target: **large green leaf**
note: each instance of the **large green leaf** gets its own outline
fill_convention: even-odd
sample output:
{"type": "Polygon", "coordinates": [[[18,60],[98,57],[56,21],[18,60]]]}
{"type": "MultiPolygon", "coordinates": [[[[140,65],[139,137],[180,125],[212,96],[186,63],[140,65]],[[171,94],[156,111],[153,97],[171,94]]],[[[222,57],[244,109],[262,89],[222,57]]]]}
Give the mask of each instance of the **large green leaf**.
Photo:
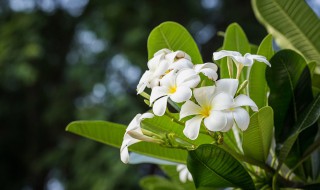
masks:
{"type": "MultiPolygon", "coordinates": [[[[227,28],[225,34],[225,36],[222,49],[224,50],[228,50],[237,51],[243,54],[251,52],[251,48],[248,40],[244,32],[240,26],[236,23],[231,23],[227,28]]],[[[230,78],[228,70],[227,59],[228,58],[223,58],[220,62],[220,78],[230,78]]],[[[236,68],[234,64],[233,66],[233,78],[235,78],[236,74],[236,68]]],[[[247,68],[244,68],[242,72],[242,79],[245,75],[246,71],[247,68]]],[[[240,80],[243,81],[244,79],[240,80]]]]}
{"type": "Polygon", "coordinates": [[[179,50],[181,50],[185,52],[191,56],[192,60],[192,62],[196,64],[203,63],[198,47],[194,40],[190,34],[184,27],[177,23],[173,22],[164,22],[152,30],[149,36],[147,45],[148,49],[148,56],[150,60],[153,57],[154,53],[161,49],[166,48],[174,51],[179,50]]]}
{"type": "Polygon", "coordinates": [[[270,62],[272,66],[271,68],[267,67],[266,78],[270,88],[269,105],[274,109],[275,130],[276,140],[281,141],[285,139],[289,134],[293,124],[297,119],[299,114],[312,100],[311,84],[310,73],[307,66],[306,62],[302,56],[295,52],[291,50],[281,50],[274,55],[271,59],[270,62]]]}
{"type": "Polygon", "coordinates": [[[278,168],[279,170],[281,166],[288,156],[292,148],[300,133],[301,133],[306,130],[319,120],[320,112],[320,95],[318,95],[318,96],[309,106],[299,119],[297,123],[295,124],[294,128],[295,130],[288,138],[284,143],[280,151],[279,156],[279,163],[278,168]]]}
{"type": "MultiPolygon", "coordinates": [[[[302,115],[301,115],[307,106],[312,102],[313,98],[311,84],[311,80],[309,68],[304,59],[301,55],[291,50],[282,50],[275,54],[270,61],[273,67],[267,69],[267,80],[270,88],[269,105],[274,109],[275,125],[275,137],[278,151],[282,144],[294,130],[293,126],[302,115]]],[[[298,134],[298,141],[293,140],[294,147],[290,153],[289,159],[285,160],[288,167],[293,167],[297,164],[305,149],[312,143],[317,131],[317,127],[315,124],[314,126],[298,134]]],[[[311,168],[309,163],[305,163],[303,167],[300,167],[296,174],[305,179],[306,178],[311,175],[311,168]]]]}
{"type": "Polygon", "coordinates": [[[243,133],[243,144],[242,144],[245,155],[252,158],[265,163],[269,153],[272,138],[273,130],[273,111],[271,107],[265,107],[261,109],[257,113],[253,114],[250,119],[250,123],[248,129],[244,132],[243,133]]]}
{"type": "MultiPolygon", "coordinates": [[[[88,138],[93,140],[119,148],[121,146],[123,137],[126,129],[126,126],[118,124],[105,121],[77,121],[69,124],[66,129],[68,131],[88,138]]],[[[158,158],[175,162],[185,163],[187,158],[187,152],[183,150],[179,149],[169,148],[163,147],[156,144],[144,142],[140,142],[129,147],[129,150],[142,154],[158,158]]]]}
{"type": "Polygon", "coordinates": [[[300,52],[309,60],[314,60],[320,63],[320,22],[318,17],[306,3],[305,1],[301,0],[252,0],[252,5],[256,16],[261,23],[264,24],[269,33],[273,35],[281,47],[286,48],[294,49],[300,52]]]}
{"type": "MultiPolygon", "coordinates": [[[[249,87],[249,94],[251,99],[255,102],[259,109],[267,105],[267,97],[268,87],[265,76],[265,73],[267,65],[263,63],[255,61],[253,65],[250,70],[249,81],[248,85],[249,87]]],[[[269,60],[270,60],[274,53],[272,46],[272,36],[268,34],[263,40],[260,45],[258,49],[257,54],[264,56],[269,60]]]]}
{"type": "Polygon", "coordinates": [[[188,161],[187,162],[188,168],[194,178],[194,182],[197,188],[200,187],[210,187],[215,188],[234,187],[238,187],[249,190],[251,189],[255,189],[253,182],[250,176],[242,165],[232,156],[224,150],[217,146],[213,145],[206,144],[199,147],[199,148],[193,151],[189,151],[188,161]]]}

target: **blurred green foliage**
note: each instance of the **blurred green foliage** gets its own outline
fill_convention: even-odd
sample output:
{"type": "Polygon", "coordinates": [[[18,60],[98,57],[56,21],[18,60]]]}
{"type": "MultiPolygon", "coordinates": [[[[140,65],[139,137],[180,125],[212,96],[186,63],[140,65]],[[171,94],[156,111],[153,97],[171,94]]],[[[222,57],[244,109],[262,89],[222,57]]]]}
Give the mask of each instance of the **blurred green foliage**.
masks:
{"type": "Polygon", "coordinates": [[[199,46],[205,62],[212,61],[212,52],[220,47],[223,38],[216,36],[216,32],[224,30],[231,22],[237,22],[242,26],[253,43],[258,43],[266,33],[262,26],[257,24],[250,6],[250,1],[222,0],[211,1],[207,0],[195,1],[191,0],[165,1],[131,0],[86,1],[22,0],[5,0],[0,2],[0,152],[0,177],[1,189],[50,189],[62,187],[68,189],[139,189],[138,182],[141,176],[154,173],[153,169],[147,170],[140,166],[128,166],[121,163],[118,150],[100,144],[65,132],[64,128],[70,121],[84,119],[99,119],[128,124],[135,114],[149,109],[136,95],[135,88],[140,76],[146,67],[147,59],[147,38],[151,30],[161,22],[169,20],[179,22],[191,32],[199,46]]]}

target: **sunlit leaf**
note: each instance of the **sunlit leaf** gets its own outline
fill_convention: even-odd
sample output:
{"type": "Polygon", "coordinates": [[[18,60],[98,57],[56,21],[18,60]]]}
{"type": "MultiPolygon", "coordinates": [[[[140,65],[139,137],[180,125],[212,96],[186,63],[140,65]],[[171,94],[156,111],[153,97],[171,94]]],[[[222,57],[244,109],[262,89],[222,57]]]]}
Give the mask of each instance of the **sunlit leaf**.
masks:
{"type": "Polygon", "coordinates": [[[197,188],[200,187],[223,188],[226,187],[238,187],[249,190],[251,189],[255,189],[253,182],[250,176],[240,162],[228,153],[219,147],[214,145],[204,144],[206,145],[201,145],[198,149],[189,152],[189,155],[187,163],[189,171],[191,172],[194,179],[194,182],[197,188]]]}
{"type": "Polygon", "coordinates": [[[198,47],[194,40],[190,34],[184,27],[177,23],[173,22],[164,22],[152,30],[149,36],[148,41],[147,48],[148,46],[148,56],[150,60],[156,52],[161,49],[166,48],[174,51],[181,50],[185,52],[191,56],[192,60],[192,62],[196,64],[203,63],[198,47]]]}
{"type": "MultiPolygon", "coordinates": [[[[93,140],[106,144],[119,148],[121,146],[124,133],[125,134],[126,126],[118,124],[105,121],[77,121],[69,124],[66,129],[68,131],[93,140]]],[[[187,152],[181,149],[167,148],[160,146],[156,144],[144,142],[140,142],[129,147],[129,150],[142,154],[158,158],[175,162],[185,163],[187,156],[187,152]]]]}
{"type": "Polygon", "coordinates": [[[243,144],[242,144],[245,155],[252,158],[265,163],[268,156],[272,138],[273,130],[273,111],[271,107],[265,107],[261,109],[256,113],[251,116],[249,126],[247,130],[243,132],[243,144]]]}
{"type": "Polygon", "coordinates": [[[320,63],[320,21],[316,14],[312,10],[305,1],[299,0],[252,0],[252,5],[256,16],[261,23],[264,24],[269,33],[273,35],[276,40],[282,48],[287,48],[294,49],[300,52],[309,60],[314,60],[320,63]]]}

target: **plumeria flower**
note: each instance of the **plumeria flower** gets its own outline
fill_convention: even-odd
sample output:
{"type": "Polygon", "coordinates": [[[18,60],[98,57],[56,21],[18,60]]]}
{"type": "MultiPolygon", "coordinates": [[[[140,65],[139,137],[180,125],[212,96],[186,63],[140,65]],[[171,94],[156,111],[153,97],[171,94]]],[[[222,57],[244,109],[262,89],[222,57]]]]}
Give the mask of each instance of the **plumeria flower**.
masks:
{"type": "MultiPolygon", "coordinates": [[[[241,71],[244,66],[252,66],[255,60],[259,62],[262,62],[266,64],[271,67],[271,65],[266,58],[266,57],[259,55],[253,55],[249,53],[247,53],[243,56],[242,57],[241,53],[234,51],[221,50],[221,51],[213,53],[213,58],[214,60],[218,60],[223,58],[226,57],[230,57],[236,65],[237,69],[237,79],[239,79],[241,71]]],[[[229,68],[229,73],[232,74],[232,73],[230,70],[233,67],[228,65],[229,68]]]]}
{"type": "Polygon", "coordinates": [[[177,170],[179,173],[179,178],[181,182],[186,183],[189,179],[189,181],[193,181],[192,175],[191,174],[188,169],[186,165],[182,164],[178,164],[177,166],[177,170]]]}
{"type": "Polygon", "coordinates": [[[120,153],[121,161],[124,163],[128,163],[129,159],[128,145],[129,146],[136,143],[137,143],[141,141],[153,142],[157,142],[160,140],[152,138],[143,134],[142,130],[140,126],[142,120],[147,118],[151,118],[155,116],[151,113],[145,113],[143,114],[137,114],[133,119],[128,126],[124,135],[122,144],[120,149],[120,153]]]}
{"type": "MultiPolygon", "coordinates": [[[[250,121],[250,117],[248,113],[242,106],[250,106],[253,111],[258,111],[258,108],[254,101],[247,96],[242,94],[241,94],[236,97],[235,97],[231,106],[228,110],[224,111],[227,117],[227,125],[220,131],[224,132],[228,131],[232,128],[230,127],[236,126],[240,128],[243,131],[247,129],[250,121]]],[[[224,80],[220,80],[216,82],[217,89],[216,87],[217,94],[218,93],[226,93],[233,97],[235,96],[238,86],[238,80],[234,79],[229,79],[229,81],[224,80]]]]}
{"type": "Polygon", "coordinates": [[[165,73],[169,68],[169,62],[165,59],[165,55],[166,55],[172,52],[171,51],[167,49],[162,49],[155,53],[153,58],[148,61],[148,66],[149,70],[145,71],[140,80],[137,87],[137,94],[139,94],[143,92],[146,87],[151,88],[158,85],[159,83],[160,77],[165,74],[165,73]]]}
{"type": "Polygon", "coordinates": [[[154,115],[161,116],[164,114],[167,107],[167,101],[169,97],[173,102],[180,103],[190,99],[192,95],[191,89],[197,86],[200,82],[200,78],[198,74],[192,69],[184,69],[177,72],[171,71],[163,77],[160,81],[160,85],[153,88],[151,93],[150,100],[150,106],[154,103],[153,108],[154,115]]]}
{"type": "MultiPolygon", "coordinates": [[[[215,86],[208,86],[204,87],[194,89],[193,93],[195,99],[198,104],[191,101],[187,101],[182,105],[180,113],[180,119],[189,116],[193,115],[194,117],[186,121],[185,127],[183,131],[186,137],[192,140],[196,139],[198,136],[200,127],[203,120],[206,128],[211,131],[220,131],[226,126],[227,122],[227,115],[222,111],[230,108],[232,104],[233,97],[226,93],[218,93],[220,94],[215,93],[215,86]]],[[[227,79],[221,79],[224,80],[229,80],[227,79]]]]}
{"type": "Polygon", "coordinates": [[[221,50],[221,51],[213,53],[213,59],[215,60],[217,60],[221,59],[225,57],[229,57],[237,64],[241,64],[245,66],[252,66],[255,60],[259,62],[263,62],[269,66],[271,67],[271,65],[266,58],[266,57],[259,55],[253,55],[249,53],[247,53],[243,56],[242,57],[241,53],[234,51],[221,50]]]}
{"type": "Polygon", "coordinates": [[[244,95],[239,95],[234,100],[234,96],[237,90],[238,86],[238,79],[223,79],[216,81],[216,86],[211,86],[198,88],[193,91],[195,99],[198,104],[191,101],[186,101],[186,103],[182,105],[180,113],[180,119],[189,116],[193,115],[194,117],[188,120],[183,131],[184,135],[193,140],[198,137],[200,127],[203,120],[206,128],[210,131],[222,131],[224,132],[230,130],[232,126],[236,125],[243,130],[247,129],[250,120],[249,115],[245,109],[241,108],[241,106],[250,106],[255,111],[257,111],[257,106],[248,96],[244,95]]]}
{"type": "Polygon", "coordinates": [[[202,73],[210,79],[216,81],[218,77],[217,71],[218,69],[217,65],[213,63],[206,63],[202,64],[197,64],[193,66],[195,67],[193,67],[197,74],[202,73]]]}
{"type": "Polygon", "coordinates": [[[166,55],[165,57],[166,59],[169,63],[169,70],[173,70],[178,71],[187,68],[191,68],[193,67],[193,63],[191,61],[191,57],[186,53],[182,51],[178,50],[178,51],[173,52],[166,55]]]}

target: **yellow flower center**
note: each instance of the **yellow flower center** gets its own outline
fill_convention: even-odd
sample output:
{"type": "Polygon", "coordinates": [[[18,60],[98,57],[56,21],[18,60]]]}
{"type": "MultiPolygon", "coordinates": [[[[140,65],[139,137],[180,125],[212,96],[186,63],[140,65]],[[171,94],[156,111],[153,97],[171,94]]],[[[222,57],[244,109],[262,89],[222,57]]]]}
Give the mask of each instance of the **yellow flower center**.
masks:
{"type": "Polygon", "coordinates": [[[200,113],[202,116],[207,117],[210,115],[211,111],[211,106],[204,106],[206,107],[202,107],[202,109],[200,113]]]}
{"type": "Polygon", "coordinates": [[[172,94],[176,92],[177,87],[175,86],[171,86],[169,89],[169,93],[172,94]]]}

